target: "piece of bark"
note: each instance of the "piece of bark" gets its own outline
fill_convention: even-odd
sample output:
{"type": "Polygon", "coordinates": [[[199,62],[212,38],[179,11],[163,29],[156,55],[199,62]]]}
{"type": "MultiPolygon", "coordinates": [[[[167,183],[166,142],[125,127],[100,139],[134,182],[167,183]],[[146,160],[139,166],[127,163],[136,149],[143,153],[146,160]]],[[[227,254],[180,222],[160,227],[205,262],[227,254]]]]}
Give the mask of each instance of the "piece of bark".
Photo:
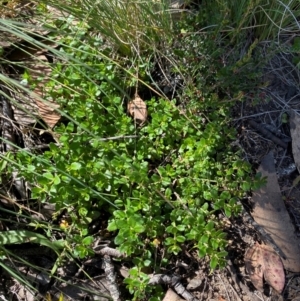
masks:
{"type": "Polygon", "coordinates": [[[292,150],[295,163],[299,173],[300,173],[300,116],[293,111],[291,111],[290,116],[290,129],[292,141],[292,150]]]}
{"type": "Polygon", "coordinates": [[[165,295],[164,299],[161,301],[185,301],[185,300],[179,297],[172,289],[168,289],[168,290],[165,295]]]}
{"type": "Polygon", "coordinates": [[[284,204],[278,183],[274,162],[273,152],[271,152],[266,156],[264,157],[258,170],[262,175],[263,177],[267,177],[267,185],[261,188],[253,193],[253,200],[255,204],[254,210],[252,214],[254,219],[270,236],[277,246],[285,256],[285,259],[282,259],[285,269],[294,272],[300,272],[300,241],[295,234],[295,230],[284,204]]]}
{"type": "MultiPolygon", "coordinates": [[[[4,146],[4,150],[7,152],[11,152],[15,150],[17,141],[15,134],[13,110],[8,98],[1,94],[0,99],[1,99],[0,110],[2,114],[1,122],[2,128],[1,128],[4,146]]],[[[22,200],[27,200],[28,197],[26,188],[25,181],[22,177],[18,176],[18,172],[13,170],[12,174],[13,180],[13,184],[15,188],[18,192],[22,200]]],[[[2,88],[3,94],[7,94],[6,89],[2,88]]]]}

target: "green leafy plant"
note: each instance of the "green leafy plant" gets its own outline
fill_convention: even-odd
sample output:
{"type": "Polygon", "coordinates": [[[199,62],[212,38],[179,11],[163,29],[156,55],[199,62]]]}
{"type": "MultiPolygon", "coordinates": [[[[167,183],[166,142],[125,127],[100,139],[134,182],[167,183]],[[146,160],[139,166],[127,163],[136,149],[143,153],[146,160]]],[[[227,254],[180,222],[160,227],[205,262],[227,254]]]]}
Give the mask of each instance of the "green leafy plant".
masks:
{"type": "MultiPolygon", "coordinates": [[[[85,46],[85,51],[66,48],[75,59],[79,59],[83,62],[82,67],[64,66],[57,64],[53,71],[54,82],[49,82],[49,88],[58,84],[69,89],[54,89],[48,93],[61,105],[72,121],[59,125],[55,130],[58,137],[58,143],[51,143],[49,150],[40,155],[33,155],[20,150],[17,155],[19,166],[23,166],[20,172],[32,183],[37,183],[32,190],[32,197],[41,200],[48,200],[56,204],[57,210],[67,210],[72,220],[72,230],[79,234],[68,233],[78,245],[75,249],[75,255],[82,257],[90,253],[87,249],[91,239],[86,239],[88,243],[82,243],[82,239],[89,236],[88,225],[104,210],[111,214],[107,230],[118,231],[114,241],[126,255],[145,256],[145,249],[156,250],[147,241],[160,240],[170,254],[177,254],[181,249],[181,245],[189,241],[198,248],[200,256],[210,255],[212,268],[224,265],[226,241],[216,217],[217,212],[223,210],[227,216],[236,215],[240,209],[236,201],[256,183],[252,181],[250,165],[239,160],[237,155],[233,153],[228,142],[234,139],[235,132],[227,126],[228,105],[221,104],[218,98],[208,93],[196,108],[204,113],[195,116],[188,103],[183,113],[172,100],[153,98],[147,101],[148,113],[151,118],[142,128],[136,128],[131,118],[125,114],[122,96],[114,84],[120,76],[121,71],[102,58],[97,57],[92,47],[85,46]],[[93,76],[94,82],[87,80],[93,76]],[[84,68],[90,65],[92,69],[84,68]]],[[[191,97],[198,95],[191,89],[191,97]]],[[[195,100],[191,99],[190,103],[195,106],[195,100]]]]}
{"type": "MultiPolygon", "coordinates": [[[[149,288],[147,284],[149,279],[148,271],[156,271],[185,247],[197,250],[199,256],[209,259],[211,270],[226,264],[226,237],[218,214],[224,214],[228,217],[235,216],[240,212],[239,200],[249,191],[263,184],[259,176],[254,178],[251,166],[240,159],[238,151],[231,145],[237,134],[229,125],[231,104],[226,93],[230,82],[230,91],[237,95],[245,89],[241,82],[255,73],[250,73],[255,41],[243,57],[231,62],[230,66],[223,66],[219,61],[225,50],[220,50],[214,39],[193,32],[192,21],[178,24],[179,28],[172,32],[173,41],[169,41],[169,25],[158,23],[167,21],[148,5],[141,15],[144,20],[148,7],[154,17],[147,23],[142,23],[140,19],[130,21],[135,10],[129,7],[123,17],[116,2],[91,3],[75,1],[74,5],[63,8],[75,16],[66,20],[59,20],[49,27],[53,30],[58,28],[63,34],[58,43],[60,48],[53,54],[59,54],[52,66],[52,73],[46,87],[45,99],[55,99],[64,118],[52,131],[56,141],[51,143],[45,152],[32,152],[18,147],[12,159],[5,159],[12,164],[3,167],[10,173],[16,169],[32,185],[31,198],[43,202],[50,202],[56,205],[57,214],[64,211],[71,218],[67,226],[61,229],[67,246],[72,242],[74,257],[83,258],[92,254],[93,237],[88,226],[104,213],[108,216],[107,227],[119,249],[132,259],[130,275],[125,282],[134,300],[152,295],[153,300],[162,294],[160,288],[149,288]],[[152,42],[156,44],[163,35],[162,40],[171,48],[172,42],[177,50],[165,57],[176,64],[171,65],[172,72],[184,75],[184,84],[179,94],[171,100],[158,96],[151,96],[145,99],[149,118],[141,127],[126,113],[126,103],[131,98],[127,83],[146,89],[152,83],[139,81],[140,76],[146,81],[150,79],[149,68],[142,69],[145,61],[151,61],[147,48],[152,42]],[[96,24],[113,45],[105,43],[101,37],[90,32],[96,24]],[[110,58],[116,47],[125,57],[125,63],[119,61],[120,57],[110,58]],[[112,9],[117,13],[116,24],[107,23],[112,9]],[[157,254],[158,247],[165,251],[166,258],[159,258],[157,254]],[[101,4],[106,5],[103,18],[96,14],[101,10],[101,4]],[[236,69],[242,70],[238,79],[231,77],[236,69]],[[135,64],[129,71],[128,61],[135,64]],[[149,39],[139,33],[149,33],[149,39]],[[178,38],[182,38],[181,45],[176,44],[178,38]],[[138,74],[133,77],[133,70],[138,74]],[[128,27],[122,28],[125,23],[128,27]]],[[[36,83],[30,81],[30,70],[26,70],[24,76],[32,88],[36,83]]],[[[137,7],[137,1],[130,4],[137,7]]],[[[55,2],[57,8],[61,3],[55,2]]]]}

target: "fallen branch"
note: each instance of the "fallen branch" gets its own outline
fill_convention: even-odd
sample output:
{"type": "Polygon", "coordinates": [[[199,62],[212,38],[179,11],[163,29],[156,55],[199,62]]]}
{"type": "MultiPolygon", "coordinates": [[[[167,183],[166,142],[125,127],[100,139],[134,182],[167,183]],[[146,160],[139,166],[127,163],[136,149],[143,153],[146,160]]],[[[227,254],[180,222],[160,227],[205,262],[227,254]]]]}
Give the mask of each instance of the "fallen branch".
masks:
{"type": "MultiPolygon", "coordinates": [[[[123,258],[127,255],[115,249],[108,247],[104,247],[99,250],[93,250],[97,254],[103,256],[103,261],[102,266],[105,271],[107,282],[108,280],[108,288],[112,297],[114,301],[120,301],[120,294],[116,280],[116,276],[113,264],[110,256],[117,258],[123,258]]],[[[161,274],[157,274],[152,277],[149,281],[149,285],[164,284],[170,286],[176,293],[180,295],[188,301],[200,301],[192,295],[180,282],[180,278],[176,276],[172,276],[161,274]]]]}
{"type": "Polygon", "coordinates": [[[114,268],[114,266],[109,255],[104,255],[102,266],[105,272],[106,278],[108,285],[108,289],[113,300],[114,301],[120,301],[122,300],[120,296],[121,295],[116,279],[116,274],[114,268]]]}
{"type": "Polygon", "coordinates": [[[125,258],[126,256],[126,255],[118,250],[117,250],[109,247],[105,247],[99,250],[94,250],[95,254],[101,255],[102,256],[106,255],[111,256],[117,258],[125,258]]]}
{"type": "Polygon", "coordinates": [[[152,276],[149,282],[150,285],[163,284],[170,286],[176,293],[180,295],[188,301],[200,301],[192,295],[180,282],[180,278],[176,276],[172,276],[163,274],[158,274],[153,276],[152,276]]]}
{"type": "Polygon", "coordinates": [[[276,144],[284,148],[285,150],[287,147],[287,143],[283,142],[283,141],[273,134],[268,130],[261,124],[256,123],[254,120],[249,120],[249,123],[251,127],[260,132],[262,136],[270,140],[276,144]]]}

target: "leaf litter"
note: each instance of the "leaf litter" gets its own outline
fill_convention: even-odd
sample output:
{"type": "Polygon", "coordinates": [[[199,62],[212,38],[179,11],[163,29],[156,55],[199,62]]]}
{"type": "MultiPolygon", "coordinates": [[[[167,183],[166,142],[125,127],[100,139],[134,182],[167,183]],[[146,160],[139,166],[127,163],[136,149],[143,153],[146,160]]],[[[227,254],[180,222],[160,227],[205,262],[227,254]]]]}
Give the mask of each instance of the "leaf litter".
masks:
{"type": "MultiPolygon", "coordinates": [[[[300,279],[298,270],[300,258],[299,244],[300,230],[300,196],[299,174],[296,169],[300,164],[298,156],[300,142],[299,129],[299,119],[300,105],[299,82],[300,75],[285,53],[277,53],[269,62],[265,68],[262,80],[266,85],[260,89],[262,93],[259,101],[255,103],[253,98],[247,96],[245,103],[236,106],[232,113],[235,118],[235,126],[240,134],[238,142],[244,153],[245,159],[251,162],[254,167],[258,167],[267,155],[272,151],[273,153],[268,160],[272,168],[268,169],[262,167],[265,171],[264,176],[268,177],[268,187],[256,192],[256,198],[247,197],[243,202],[247,210],[274,241],[278,248],[282,250],[287,260],[282,260],[285,273],[286,284],[281,294],[274,292],[266,292],[251,296],[257,300],[264,300],[267,295],[272,301],[279,300],[292,300],[299,295],[300,279]],[[289,145],[286,149],[250,126],[248,120],[253,120],[258,124],[269,129],[284,142],[289,145]],[[259,201],[261,212],[259,221],[257,218],[254,207],[258,206],[259,201]],[[261,221],[270,223],[267,227],[261,221]],[[260,201],[264,198],[264,202],[260,201]]],[[[255,278],[256,282],[255,287],[262,288],[261,276],[262,272],[265,282],[277,286],[278,293],[283,285],[282,278],[278,283],[272,284],[276,280],[276,272],[267,272],[271,263],[266,262],[262,265],[251,263],[248,258],[248,269],[253,273],[251,281],[255,278]]],[[[243,266],[248,257],[253,253],[255,249],[248,249],[247,254],[244,259],[240,259],[240,252],[237,247],[231,246],[235,255],[231,259],[238,275],[246,274],[243,266]]],[[[248,280],[245,276],[241,278],[248,284],[245,288],[242,283],[243,291],[254,291],[248,281],[250,274],[248,280]]],[[[249,233],[237,224],[240,229],[230,231],[239,233],[243,240],[244,235],[249,233]]],[[[257,232],[252,234],[253,242],[260,242],[264,240],[257,232]]],[[[239,238],[235,237],[235,242],[243,249],[249,242],[245,241],[246,245],[238,243],[239,238]]],[[[261,166],[258,171],[262,171],[261,166]]]]}
{"type": "Polygon", "coordinates": [[[274,288],[277,293],[282,293],[285,283],[285,275],[283,265],[280,256],[270,247],[266,245],[262,245],[258,243],[256,243],[247,250],[245,257],[245,263],[246,269],[249,275],[252,282],[256,289],[262,292],[264,291],[263,279],[272,287],[274,288]]]}
{"type": "Polygon", "coordinates": [[[147,109],[146,103],[137,95],[139,94],[135,94],[135,97],[128,103],[127,108],[128,112],[134,119],[136,123],[142,125],[146,122],[148,114],[147,109]]]}
{"type": "Polygon", "coordinates": [[[300,272],[300,246],[299,248],[300,240],[295,234],[293,225],[284,203],[277,178],[274,161],[273,152],[271,152],[264,157],[258,170],[263,176],[267,177],[267,184],[263,187],[253,193],[254,206],[252,215],[257,223],[268,233],[272,240],[284,256],[283,261],[284,266],[287,270],[295,272],[300,272]]]}

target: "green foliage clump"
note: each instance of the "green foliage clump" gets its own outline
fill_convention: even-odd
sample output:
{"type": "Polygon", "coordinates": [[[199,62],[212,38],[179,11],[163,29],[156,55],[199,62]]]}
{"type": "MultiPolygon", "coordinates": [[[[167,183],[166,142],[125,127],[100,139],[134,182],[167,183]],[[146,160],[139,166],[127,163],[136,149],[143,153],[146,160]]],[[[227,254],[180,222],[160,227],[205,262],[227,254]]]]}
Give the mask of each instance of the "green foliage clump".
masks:
{"type": "MultiPolygon", "coordinates": [[[[209,256],[211,269],[225,266],[227,240],[218,216],[222,211],[229,217],[239,213],[241,209],[237,202],[245,193],[260,184],[260,179],[253,180],[250,165],[240,160],[230,143],[235,140],[235,132],[228,124],[228,103],[220,101],[218,93],[212,93],[211,87],[199,95],[199,88],[203,88],[208,81],[200,81],[186,87],[183,94],[185,99],[180,98],[172,100],[155,97],[146,100],[149,118],[143,126],[138,127],[126,112],[124,94],[120,86],[120,78],[125,78],[121,69],[98,54],[93,45],[101,43],[96,37],[86,45],[84,29],[79,39],[65,38],[63,51],[81,64],[56,64],[51,80],[48,84],[49,97],[55,99],[68,119],[55,128],[56,143],[51,143],[48,151],[35,155],[22,151],[18,152],[17,159],[23,176],[34,185],[31,198],[54,203],[58,211],[66,210],[71,218],[70,226],[65,229],[67,239],[75,245],[74,255],[82,258],[92,253],[90,248],[93,238],[89,231],[89,224],[105,212],[109,217],[107,230],[115,232],[114,242],[121,251],[134,258],[130,277],[124,281],[136,298],[151,289],[147,287],[148,276],[143,273],[143,268],[151,266],[154,271],[167,262],[161,257],[161,264],[156,261],[157,248],[166,249],[166,258],[179,253],[184,245],[197,249],[200,257],[209,256]]],[[[203,60],[200,70],[208,73],[215,68],[203,60]]],[[[195,71],[194,76],[200,78],[200,73],[195,71]]]]}

